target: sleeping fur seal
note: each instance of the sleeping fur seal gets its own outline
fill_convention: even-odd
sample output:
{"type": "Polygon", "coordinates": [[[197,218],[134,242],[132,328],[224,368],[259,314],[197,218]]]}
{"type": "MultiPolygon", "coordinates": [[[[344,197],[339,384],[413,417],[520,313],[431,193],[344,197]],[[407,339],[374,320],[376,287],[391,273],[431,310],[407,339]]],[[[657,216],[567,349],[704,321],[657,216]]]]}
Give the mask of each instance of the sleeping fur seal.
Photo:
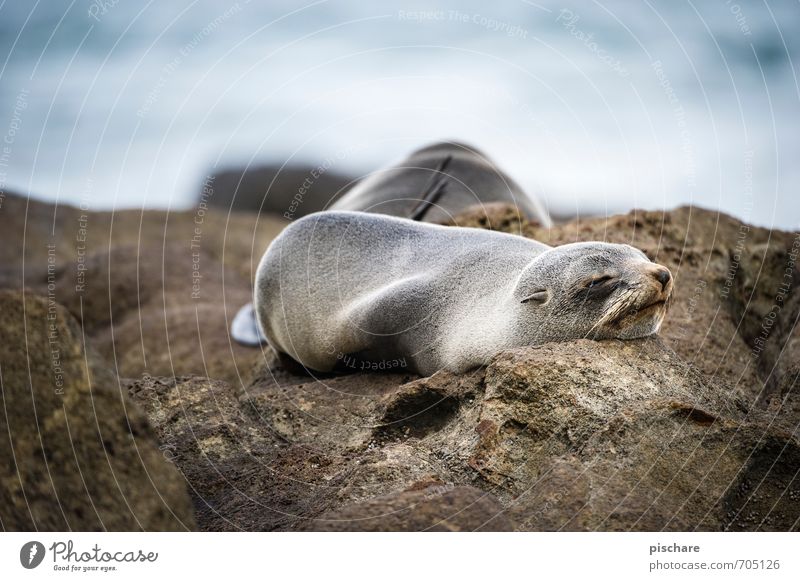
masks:
{"type": "Polygon", "coordinates": [[[585,337],[631,339],[657,333],[667,310],[673,286],[669,269],[651,262],[642,252],[630,246],[597,242],[575,243],[553,248],[523,237],[485,230],[434,225],[400,218],[360,212],[324,212],[308,215],[290,225],[272,242],[258,266],[255,288],[255,309],[261,330],[272,347],[310,369],[325,372],[339,368],[378,369],[400,367],[428,375],[445,368],[458,373],[485,363],[500,350],[585,337]]]}
{"type": "MultiPolygon", "coordinates": [[[[420,221],[441,222],[475,205],[486,205],[499,202],[513,205],[521,215],[547,226],[552,224],[547,212],[536,199],[529,196],[485,155],[477,149],[464,143],[443,141],[416,150],[400,163],[375,173],[358,184],[330,206],[330,210],[359,211],[391,215],[420,221]]],[[[231,337],[241,344],[255,347],[267,342],[258,325],[253,304],[249,303],[239,310],[231,325],[231,337]]]]}

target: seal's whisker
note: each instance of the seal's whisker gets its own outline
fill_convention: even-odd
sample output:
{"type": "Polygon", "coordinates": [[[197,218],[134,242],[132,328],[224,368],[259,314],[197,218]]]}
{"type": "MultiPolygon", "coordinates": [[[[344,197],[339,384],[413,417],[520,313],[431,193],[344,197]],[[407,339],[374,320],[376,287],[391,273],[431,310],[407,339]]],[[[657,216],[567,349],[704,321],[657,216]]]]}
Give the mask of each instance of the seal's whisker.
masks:
{"type": "Polygon", "coordinates": [[[584,336],[584,339],[588,337],[599,327],[615,319],[632,306],[635,302],[638,286],[632,285],[619,294],[602,315],[589,330],[584,336]]]}

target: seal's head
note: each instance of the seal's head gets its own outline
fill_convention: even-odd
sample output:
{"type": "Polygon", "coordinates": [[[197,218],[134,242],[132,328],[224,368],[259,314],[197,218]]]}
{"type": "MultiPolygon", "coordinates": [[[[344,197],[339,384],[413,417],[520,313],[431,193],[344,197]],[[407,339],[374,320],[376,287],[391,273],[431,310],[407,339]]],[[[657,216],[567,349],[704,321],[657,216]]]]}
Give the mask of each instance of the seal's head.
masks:
{"type": "Polygon", "coordinates": [[[627,245],[593,242],[568,244],[548,250],[535,258],[520,275],[513,293],[513,299],[519,303],[523,320],[527,311],[535,323],[530,333],[537,342],[567,340],[581,338],[606,339],[634,339],[657,333],[666,314],[673,290],[673,277],[667,268],[652,262],[639,250],[627,245]]]}

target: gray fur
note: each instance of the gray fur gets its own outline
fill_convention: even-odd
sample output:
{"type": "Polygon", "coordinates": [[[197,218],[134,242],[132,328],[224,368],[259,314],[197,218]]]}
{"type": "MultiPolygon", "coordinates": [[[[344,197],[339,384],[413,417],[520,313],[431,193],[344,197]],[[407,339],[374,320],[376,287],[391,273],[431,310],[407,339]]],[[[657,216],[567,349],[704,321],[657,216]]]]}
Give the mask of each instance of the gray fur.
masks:
{"type": "Polygon", "coordinates": [[[650,262],[643,253],[630,246],[596,242],[569,244],[555,248],[522,237],[485,230],[432,225],[399,218],[359,212],[324,212],[306,216],[286,228],[272,243],[260,262],[256,276],[255,305],[261,329],[273,348],[313,370],[403,368],[427,375],[443,368],[458,372],[483,364],[502,349],[580,338],[636,338],[658,332],[672,289],[672,279],[662,285],[656,276],[667,269],[650,262]]]}
{"type": "Polygon", "coordinates": [[[432,176],[442,173],[446,180],[446,188],[436,199],[432,208],[426,212],[423,220],[427,222],[443,222],[472,205],[500,202],[516,205],[523,215],[535,220],[544,226],[552,225],[548,214],[537,200],[527,195],[518,184],[497,167],[488,157],[473,147],[458,142],[441,142],[417,150],[399,164],[374,173],[360,182],[330,206],[329,210],[362,211],[410,218],[415,208],[423,198],[432,176]],[[451,157],[445,169],[439,172],[438,167],[447,156],[451,157]]]}
{"type": "MultiPolygon", "coordinates": [[[[550,217],[538,201],[529,197],[519,186],[480,151],[463,143],[453,142],[439,142],[415,151],[401,163],[375,173],[362,181],[331,205],[330,210],[360,211],[412,218],[422,221],[441,222],[473,205],[495,202],[503,202],[516,205],[523,215],[536,220],[545,226],[551,225],[550,217]]],[[[264,343],[254,316],[253,306],[250,302],[239,310],[231,326],[231,337],[239,343],[250,347],[264,343]]]]}

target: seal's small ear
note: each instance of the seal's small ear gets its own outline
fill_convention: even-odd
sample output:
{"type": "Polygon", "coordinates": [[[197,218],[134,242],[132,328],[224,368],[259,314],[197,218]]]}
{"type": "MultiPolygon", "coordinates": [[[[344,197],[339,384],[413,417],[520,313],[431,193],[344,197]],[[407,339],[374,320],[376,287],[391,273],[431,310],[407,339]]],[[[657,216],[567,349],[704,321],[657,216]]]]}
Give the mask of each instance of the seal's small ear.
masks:
{"type": "Polygon", "coordinates": [[[549,298],[549,293],[547,289],[538,289],[530,295],[522,299],[520,303],[534,302],[544,304],[549,298]]]}

